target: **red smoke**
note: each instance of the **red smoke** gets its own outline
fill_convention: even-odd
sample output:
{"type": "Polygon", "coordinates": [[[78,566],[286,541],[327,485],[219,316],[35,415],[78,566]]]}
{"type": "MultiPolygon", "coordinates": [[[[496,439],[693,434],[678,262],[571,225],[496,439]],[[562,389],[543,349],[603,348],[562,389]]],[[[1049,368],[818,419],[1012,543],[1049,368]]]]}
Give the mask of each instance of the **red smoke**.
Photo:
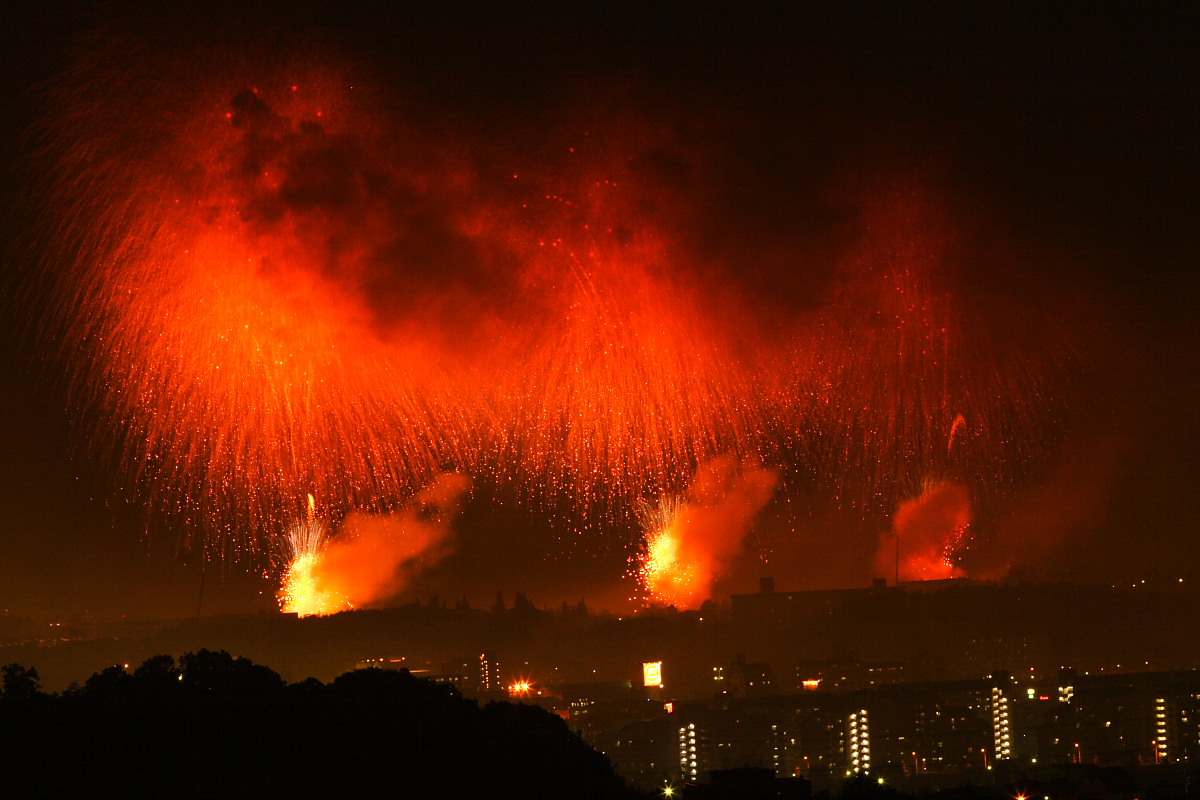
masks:
{"type": "Polygon", "coordinates": [[[772,497],[777,481],[776,472],[759,467],[740,467],[732,458],[719,458],[703,464],[697,472],[685,500],[659,508],[658,514],[652,514],[639,576],[652,599],[681,608],[697,608],[710,597],[713,582],[738,551],[756,516],[772,497]]]}
{"type": "Polygon", "coordinates": [[[431,486],[414,497],[402,510],[387,514],[350,513],[339,532],[305,567],[306,593],[300,597],[294,589],[294,576],[290,569],[280,596],[289,600],[284,609],[306,613],[325,613],[368,605],[391,597],[401,591],[408,581],[434,565],[451,552],[451,526],[470,483],[464,475],[450,473],[439,476],[431,486]]]}
{"type": "Polygon", "coordinates": [[[881,537],[875,559],[876,574],[892,576],[897,572],[899,581],[935,580],[964,576],[965,572],[957,565],[957,558],[969,544],[969,528],[972,518],[969,495],[965,489],[957,484],[945,482],[932,484],[919,497],[901,503],[895,515],[892,532],[881,537]]]}

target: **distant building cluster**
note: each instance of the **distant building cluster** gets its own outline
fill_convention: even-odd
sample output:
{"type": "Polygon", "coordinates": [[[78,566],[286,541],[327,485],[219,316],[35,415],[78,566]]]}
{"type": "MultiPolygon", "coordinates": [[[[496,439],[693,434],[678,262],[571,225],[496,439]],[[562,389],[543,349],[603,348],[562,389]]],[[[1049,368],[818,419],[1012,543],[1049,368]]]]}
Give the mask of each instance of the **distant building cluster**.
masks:
{"type": "Polygon", "coordinates": [[[560,715],[589,743],[609,756],[623,775],[644,789],[740,779],[791,781],[791,791],[808,784],[819,790],[849,779],[920,790],[1012,775],[1013,770],[1135,768],[1157,774],[1200,768],[1200,677],[1200,641],[1189,635],[1200,615],[1200,592],[1186,587],[1084,587],[1061,584],[992,584],[961,580],[782,593],[767,579],[758,591],[686,611],[655,606],[627,616],[591,612],[582,601],[542,610],[519,592],[510,606],[499,593],[491,609],[429,601],[304,619],[281,614],[198,618],[167,623],[129,622],[38,628],[31,622],[8,618],[0,628],[3,661],[35,664],[48,691],[60,691],[99,665],[135,663],[157,653],[217,646],[281,668],[286,681],[331,680],[352,668],[404,669],[480,701],[507,700],[538,704],[560,715]]]}
{"type": "Polygon", "coordinates": [[[441,663],[439,672],[431,668],[429,662],[399,656],[370,658],[359,660],[355,665],[355,669],[406,670],[414,676],[437,683],[452,685],[464,695],[487,700],[505,699],[514,695],[528,696],[535,688],[526,680],[515,679],[505,683],[502,677],[500,663],[492,653],[482,652],[476,660],[466,659],[441,663]]]}
{"type": "Polygon", "coordinates": [[[709,702],[665,703],[649,697],[597,700],[577,696],[569,703],[569,720],[588,742],[611,757],[622,775],[645,788],[701,780],[711,772],[745,767],[768,768],[780,777],[803,777],[818,782],[868,775],[890,783],[918,782],[921,776],[952,776],[1039,765],[1086,764],[1129,767],[1200,763],[1200,671],[1166,672],[1080,676],[1065,668],[1054,681],[1022,681],[1005,672],[975,680],[894,684],[846,692],[814,691],[780,695],[761,691],[722,691],[739,674],[761,675],[764,667],[739,663],[714,670],[714,698],[709,702]]]}

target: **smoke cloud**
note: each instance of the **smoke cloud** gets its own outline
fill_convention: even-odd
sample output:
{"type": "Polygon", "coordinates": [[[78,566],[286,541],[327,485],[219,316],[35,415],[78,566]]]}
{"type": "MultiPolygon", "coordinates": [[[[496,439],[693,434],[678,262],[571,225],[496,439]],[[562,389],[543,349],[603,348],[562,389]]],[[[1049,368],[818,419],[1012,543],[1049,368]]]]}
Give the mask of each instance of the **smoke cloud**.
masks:
{"type": "Polygon", "coordinates": [[[685,499],[676,506],[660,506],[658,519],[665,524],[647,533],[647,552],[642,567],[642,579],[652,597],[680,608],[696,608],[711,596],[714,581],[737,553],[756,516],[773,496],[778,478],[776,471],[764,468],[740,466],[732,457],[720,457],[700,465],[685,499]]]}
{"type": "Polygon", "coordinates": [[[312,570],[316,592],[322,595],[342,598],[347,606],[360,607],[384,600],[395,595],[414,578],[446,557],[453,549],[451,526],[459,511],[461,502],[469,487],[469,478],[457,473],[445,473],[412,499],[402,510],[389,514],[350,513],[337,536],[331,540],[312,570]]]}
{"type": "Polygon", "coordinates": [[[897,573],[900,581],[933,580],[964,576],[964,571],[956,564],[956,557],[968,544],[969,527],[972,519],[970,499],[966,488],[954,483],[944,482],[931,484],[919,497],[901,503],[895,515],[892,532],[881,536],[875,558],[876,574],[888,575],[897,573]]]}

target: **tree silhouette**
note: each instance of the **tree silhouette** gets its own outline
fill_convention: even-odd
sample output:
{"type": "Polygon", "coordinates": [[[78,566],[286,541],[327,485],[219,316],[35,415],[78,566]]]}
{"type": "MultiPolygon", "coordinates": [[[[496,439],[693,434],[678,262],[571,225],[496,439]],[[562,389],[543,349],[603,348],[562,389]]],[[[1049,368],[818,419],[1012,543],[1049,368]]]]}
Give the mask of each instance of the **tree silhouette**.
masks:
{"type": "MultiPolygon", "coordinates": [[[[327,685],[313,679],[287,687],[275,671],[223,651],[201,650],[178,657],[155,656],[130,672],[111,666],[91,676],[82,687],[60,697],[43,695],[38,703],[0,702],[0,753],[4,754],[5,796],[241,797],[323,798],[349,796],[408,796],[436,800],[467,797],[596,798],[635,797],[603,756],[590,749],[561,719],[538,707],[494,703],[481,707],[449,685],[416,678],[405,670],[368,669],[346,673],[327,685]]],[[[5,698],[37,695],[37,672],[11,664],[4,669],[5,698]]]]}
{"type": "Polygon", "coordinates": [[[35,668],[26,668],[16,662],[0,667],[0,674],[2,674],[3,690],[5,699],[21,701],[31,699],[41,693],[40,676],[35,668]]]}
{"type": "Polygon", "coordinates": [[[156,655],[146,660],[133,671],[133,678],[139,691],[145,693],[164,692],[177,690],[181,675],[181,671],[171,655],[156,655]]]}
{"type": "Polygon", "coordinates": [[[202,649],[194,653],[188,653],[180,657],[181,683],[185,688],[208,692],[216,691],[231,692],[262,692],[281,689],[285,683],[278,674],[266,667],[258,665],[243,657],[235,658],[225,650],[215,651],[202,649]]]}
{"type": "Polygon", "coordinates": [[[87,679],[81,691],[90,696],[120,696],[128,693],[134,681],[133,677],[120,666],[111,666],[87,679]]]}
{"type": "Polygon", "coordinates": [[[517,592],[515,596],[512,610],[518,618],[527,619],[537,616],[538,610],[534,605],[527,597],[524,592],[517,592]]]}

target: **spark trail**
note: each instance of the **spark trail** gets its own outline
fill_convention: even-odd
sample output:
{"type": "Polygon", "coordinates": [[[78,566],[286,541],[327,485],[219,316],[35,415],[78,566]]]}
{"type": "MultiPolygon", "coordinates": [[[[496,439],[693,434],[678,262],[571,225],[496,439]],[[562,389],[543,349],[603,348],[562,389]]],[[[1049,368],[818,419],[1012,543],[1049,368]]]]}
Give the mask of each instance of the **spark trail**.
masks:
{"type": "Polygon", "coordinates": [[[614,123],[555,151],[418,126],[386,79],[347,66],[334,48],[266,46],[235,27],[200,43],[184,27],[164,31],[149,23],[83,48],[73,69],[52,85],[30,196],[39,220],[31,237],[47,302],[41,333],[61,354],[83,430],[125,494],[220,555],[255,558],[284,530],[293,556],[331,552],[349,529],[403,513],[447,471],[513,487],[534,509],[565,509],[559,527],[595,533],[630,522],[643,498],[669,498],[672,537],[650,542],[696,584],[660,598],[688,606],[702,600],[775,488],[881,520],[933,482],[959,486],[975,515],[988,513],[1054,445],[1066,403],[1071,342],[1041,334],[1031,347],[1005,347],[1010,332],[959,292],[953,222],[922,182],[863,192],[860,235],[838,264],[834,281],[746,301],[742,276],[758,265],[738,262],[702,271],[685,189],[652,178],[643,166],[676,151],[658,124],[614,123]],[[294,522],[295,498],[319,496],[325,518],[347,522],[327,539],[315,520],[294,522]],[[729,512],[732,523],[720,532],[703,521],[729,512]]]}

